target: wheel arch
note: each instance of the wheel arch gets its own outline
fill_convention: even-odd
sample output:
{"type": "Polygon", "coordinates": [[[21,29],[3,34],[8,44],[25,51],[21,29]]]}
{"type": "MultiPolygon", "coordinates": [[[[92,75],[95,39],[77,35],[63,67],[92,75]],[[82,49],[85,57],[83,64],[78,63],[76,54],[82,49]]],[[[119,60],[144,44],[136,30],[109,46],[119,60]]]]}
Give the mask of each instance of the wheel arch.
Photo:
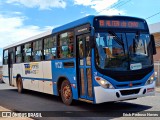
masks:
{"type": "MultiPolygon", "coordinates": [[[[58,78],[57,85],[57,95],[60,96],[62,95],[60,95],[61,93],[61,86],[63,81],[66,80],[70,83],[70,86],[71,84],[69,80],[66,76],[61,76],[58,78]]],[[[71,87],[71,88],[72,88],[73,87],[71,87]]]]}
{"type": "MultiPolygon", "coordinates": [[[[17,74],[16,79],[16,84],[17,86],[18,77],[21,77],[21,74],[17,74]]],[[[22,83],[23,83],[23,82],[22,81],[22,83]]]]}

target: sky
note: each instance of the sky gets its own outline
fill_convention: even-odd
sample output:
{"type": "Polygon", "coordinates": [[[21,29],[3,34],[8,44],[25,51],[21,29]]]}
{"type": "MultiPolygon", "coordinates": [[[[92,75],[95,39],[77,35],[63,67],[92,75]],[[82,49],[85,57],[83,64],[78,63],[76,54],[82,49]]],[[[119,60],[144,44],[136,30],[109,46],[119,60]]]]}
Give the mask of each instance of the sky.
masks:
{"type": "Polygon", "coordinates": [[[155,23],[160,22],[160,14],[158,14],[150,18],[147,18],[155,14],[160,12],[160,0],[0,0],[0,63],[2,60],[2,53],[3,47],[4,47],[13,43],[33,36],[43,32],[47,31],[56,27],[62,25],[89,15],[116,15],[131,16],[143,18],[147,20],[148,24],[152,24],[155,23]]]}

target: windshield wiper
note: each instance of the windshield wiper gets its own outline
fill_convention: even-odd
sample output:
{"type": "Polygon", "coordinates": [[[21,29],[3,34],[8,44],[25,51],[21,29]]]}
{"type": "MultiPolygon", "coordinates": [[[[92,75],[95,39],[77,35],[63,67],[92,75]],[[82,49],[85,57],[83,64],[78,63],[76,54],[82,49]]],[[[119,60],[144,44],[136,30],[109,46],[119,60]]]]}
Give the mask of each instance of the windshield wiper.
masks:
{"type": "Polygon", "coordinates": [[[114,36],[113,38],[119,45],[123,47],[123,51],[125,55],[124,41],[123,43],[122,34],[120,39],[119,37],[118,37],[116,33],[112,31],[108,31],[108,33],[114,36]]]}

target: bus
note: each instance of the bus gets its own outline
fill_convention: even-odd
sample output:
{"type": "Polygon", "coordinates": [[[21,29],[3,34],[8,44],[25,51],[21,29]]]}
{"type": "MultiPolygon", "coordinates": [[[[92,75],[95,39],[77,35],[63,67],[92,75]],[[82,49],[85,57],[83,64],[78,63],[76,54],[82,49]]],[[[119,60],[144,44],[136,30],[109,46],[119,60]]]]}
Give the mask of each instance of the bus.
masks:
{"type": "Polygon", "coordinates": [[[64,104],[69,105],[75,100],[78,100],[90,103],[97,104],[107,102],[113,102],[132,99],[136,99],[137,98],[155,94],[155,82],[153,56],[156,52],[154,36],[150,35],[147,23],[144,19],[126,16],[97,16],[91,15],[61,26],[41,34],[10,45],[5,47],[3,51],[3,78],[4,82],[17,87],[18,92],[21,93],[26,89],[54,95],[61,97],[64,104]]]}

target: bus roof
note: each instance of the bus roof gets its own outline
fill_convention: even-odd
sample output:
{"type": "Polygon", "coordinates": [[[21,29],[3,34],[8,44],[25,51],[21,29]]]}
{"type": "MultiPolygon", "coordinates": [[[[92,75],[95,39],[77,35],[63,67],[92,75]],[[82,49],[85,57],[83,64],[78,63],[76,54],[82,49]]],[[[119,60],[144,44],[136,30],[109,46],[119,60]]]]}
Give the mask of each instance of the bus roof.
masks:
{"type": "Polygon", "coordinates": [[[3,48],[6,49],[7,49],[21,44],[32,41],[33,40],[39,39],[46,36],[60,32],[68,29],[73,28],[77,26],[79,26],[83,24],[88,23],[92,24],[93,22],[94,16],[92,15],[85,17],[75,21],[69,23],[53,29],[43,33],[37,35],[26,39],[20,41],[12,44],[5,47],[3,48]]]}
{"type": "MultiPolygon", "coordinates": [[[[83,18],[77,20],[61,26],[50,30],[48,31],[37,35],[26,39],[20,41],[12,44],[5,47],[3,48],[6,49],[19,45],[20,45],[24,43],[30,42],[30,41],[39,39],[46,36],[57,33],[63,31],[67,30],[68,29],[73,28],[77,26],[84,25],[82,24],[91,23],[89,24],[93,25],[93,21],[94,17],[101,17],[99,16],[98,16],[91,15],[87,16],[83,18]]],[[[139,18],[124,16],[100,16],[103,17],[117,17],[132,18],[139,19],[141,18],[139,18]]],[[[140,19],[142,20],[144,20],[144,19],[140,19]]]]}

